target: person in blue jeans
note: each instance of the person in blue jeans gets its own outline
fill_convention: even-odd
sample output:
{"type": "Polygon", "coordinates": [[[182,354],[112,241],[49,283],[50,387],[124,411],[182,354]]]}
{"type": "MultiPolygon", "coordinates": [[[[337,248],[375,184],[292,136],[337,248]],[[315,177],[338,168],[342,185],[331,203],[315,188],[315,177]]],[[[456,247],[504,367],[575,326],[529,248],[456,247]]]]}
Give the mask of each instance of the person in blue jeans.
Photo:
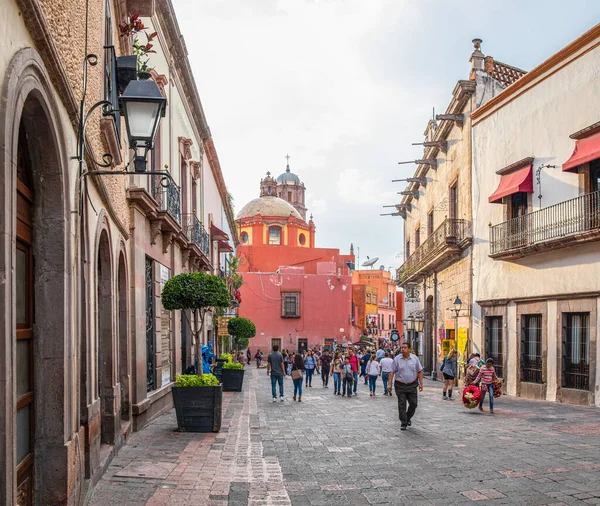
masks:
{"type": "Polygon", "coordinates": [[[369,386],[370,396],[375,396],[376,388],[376,381],[380,374],[380,366],[379,362],[377,362],[375,354],[372,354],[369,362],[366,368],[366,374],[368,378],[369,382],[369,386]]]}
{"type": "Polygon", "coordinates": [[[333,361],[331,373],[329,373],[333,376],[334,382],[334,395],[341,395],[342,374],[343,364],[340,353],[336,353],[333,361]]]}
{"type": "MultiPolygon", "coordinates": [[[[298,379],[293,379],[294,389],[294,393],[293,400],[296,401],[301,402],[302,394],[302,388],[303,378],[301,374],[298,379]]],[[[305,367],[303,356],[299,353],[295,355],[294,361],[292,365],[292,373],[297,370],[303,372],[305,367]]]]}
{"type": "Polygon", "coordinates": [[[348,357],[346,357],[344,363],[342,370],[343,384],[342,393],[342,397],[346,396],[346,394],[349,399],[352,395],[352,386],[354,379],[356,373],[352,371],[352,366],[348,357]]]}
{"type": "Polygon", "coordinates": [[[388,384],[389,374],[391,373],[393,364],[393,360],[390,356],[389,352],[386,351],[384,357],[380,360],[381,373],[384,389],[384,395],[390,395],[388,391],[388,384]]]}
{"type": "Polygon", "coordinates": [[[305,370],[306,374],[305,387],[312,387],[312,377],[318,363],[318,359],[310,349],[307,354],[306,360],[304,362],[305,370]]]}
{"type": "Polygon", "coordinates": [[[283,356],[279,351],[279,347],[276,343],[273,347],[273,352],[268,355],[267,370],[267,374],[271,374],[271,382],[273,402],[277,402],[276,385],[279,385],[280,400],[284,403],[284,378],[286,374],[284,368],[284,360],[283,356]]]}

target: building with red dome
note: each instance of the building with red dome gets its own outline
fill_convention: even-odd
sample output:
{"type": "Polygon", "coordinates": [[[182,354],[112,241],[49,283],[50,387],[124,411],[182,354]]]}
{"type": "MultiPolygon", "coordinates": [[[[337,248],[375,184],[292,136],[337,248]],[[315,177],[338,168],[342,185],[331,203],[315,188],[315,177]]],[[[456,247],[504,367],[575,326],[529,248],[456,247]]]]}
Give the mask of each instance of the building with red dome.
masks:
{"type": "Polygon", "coordinates": [[[266,353],[274,343],[291,350],[350,342],[355,337],[352,322],[352,278],[350,272],[354,265],[354,254],[342,255],[337,248],[317,248],[315,244],[316,228],[312,215],[306,222],[305,187],[298,176],[291,172],[288,164],[284,173],[274,179],[269,172],[260,182],[260,196],[246,204],[239,212],[236,219],[241,243],[237,250],[244,283],[240,290],[242,301],[239,314],[252,320],[257,325],[257,336],[250,341],[253,352],[257,347],[266,353]]]}

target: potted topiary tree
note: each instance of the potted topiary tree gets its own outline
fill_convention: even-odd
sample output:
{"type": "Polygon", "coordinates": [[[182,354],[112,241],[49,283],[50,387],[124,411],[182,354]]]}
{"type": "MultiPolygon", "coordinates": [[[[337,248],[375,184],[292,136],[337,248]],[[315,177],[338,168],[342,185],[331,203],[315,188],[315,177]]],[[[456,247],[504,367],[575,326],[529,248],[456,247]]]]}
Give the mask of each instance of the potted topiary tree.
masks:
{"type": "MultiPolygon", "coordinates": [[[[256,328],[253,322],[247,318],[237,317],[228,321],[228,332],[233,337],[237,356],[237,350],[247,347],[249,339],[256,335],[256,328]],[[243,348],[239,347],[244,344],[243,348]]],[[[238,364],[230,361],[223,364],[222,373],[223,390],[227,391],[242,391],[244,374],[243,364],[238,364]]]]}
{"type": "Polygon", "coordinates": [[[222,387],[218,379],[212,374],[197,375],[177,375],[175,386],[172,390],[178,426],[179,431],[192,432],[219,432],[222,418],[222,387]]]}
{"type": "MultiPolygon", "coordinates": [[[[228,307],[230,303],[230,295],[224,282],[217,276],[199,272],[179,274],[168,280],[163,289],[161,296],[163,307],[168,310],[182,310],[195,341],[195,352],[197,359],[201,361],[201,338],[207,312],[228,307]],[[193,318],[189,318],[188,311],[193,318]]],[[[220,428],[222,408],[222,388],[217,378],[210,373],[200,375],[179,375],[172,391],[180,430],[204,432],[211,431],[217,432],[220,428]]]]}

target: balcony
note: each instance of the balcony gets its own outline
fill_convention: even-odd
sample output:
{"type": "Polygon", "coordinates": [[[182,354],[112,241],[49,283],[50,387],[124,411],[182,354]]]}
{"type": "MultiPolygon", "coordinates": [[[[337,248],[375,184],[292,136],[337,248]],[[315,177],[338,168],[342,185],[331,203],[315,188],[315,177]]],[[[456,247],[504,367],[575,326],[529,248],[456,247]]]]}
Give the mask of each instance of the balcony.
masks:
{"type": "Polygon", "coordinates": [[[472,241],[471,222],[460,219],[446,219],[416,250],[397,271],[398,284],[402,286],[408,283],[419,281],[434,269],[440,269],[449,265],[458,259],[461,253],[472,241]]]}
{"type": "Polygon", "coordinates": [[[209,258],[210,252],[210,237],[208,233],[204,228],[195,214],[190,213],[182,215],[182,226],[184,234],[189,242],[195,244],[206,258],[209,258]]]}
{"type": "Polygon", "coordinates": [[[490,257],[497,259],[515,259],[528,255],[575,245],[581,243],[600,240],[600,190],[515,218],[490,228],[490,257]]]}

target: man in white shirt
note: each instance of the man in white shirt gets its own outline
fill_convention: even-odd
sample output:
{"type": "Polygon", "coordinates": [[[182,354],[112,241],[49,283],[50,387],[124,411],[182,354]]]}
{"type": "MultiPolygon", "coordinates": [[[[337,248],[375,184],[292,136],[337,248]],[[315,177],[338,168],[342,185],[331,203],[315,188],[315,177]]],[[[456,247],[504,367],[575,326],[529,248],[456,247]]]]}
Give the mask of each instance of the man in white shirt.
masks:
{"type": "Polygon", "coordinates": [[[410,353],[410,349],[408,343],[402,343],[400,355],[396,356],[393,362],[388,391],[391,391],[392,379],[398,399],[399,416],[401,423],[401,430],[406,430],[407,426],[411,426],[411,420],[416,410],[418,401],[417,386],[417,379],[419,391],[423,391],[423,368],[417,356],[410,353]],[[408,409],[405,407],[408,401],[408,409]]]}
{"type": "Polygon", "coordinates": [[[393,360],[390,356],[389,352],[385,351],[384,358],[382,358],[380,363],[384,390],[384,395],[392,395],[388,391],[388,382],[389,376],[392,371],[393,364],[393,360]]]}

